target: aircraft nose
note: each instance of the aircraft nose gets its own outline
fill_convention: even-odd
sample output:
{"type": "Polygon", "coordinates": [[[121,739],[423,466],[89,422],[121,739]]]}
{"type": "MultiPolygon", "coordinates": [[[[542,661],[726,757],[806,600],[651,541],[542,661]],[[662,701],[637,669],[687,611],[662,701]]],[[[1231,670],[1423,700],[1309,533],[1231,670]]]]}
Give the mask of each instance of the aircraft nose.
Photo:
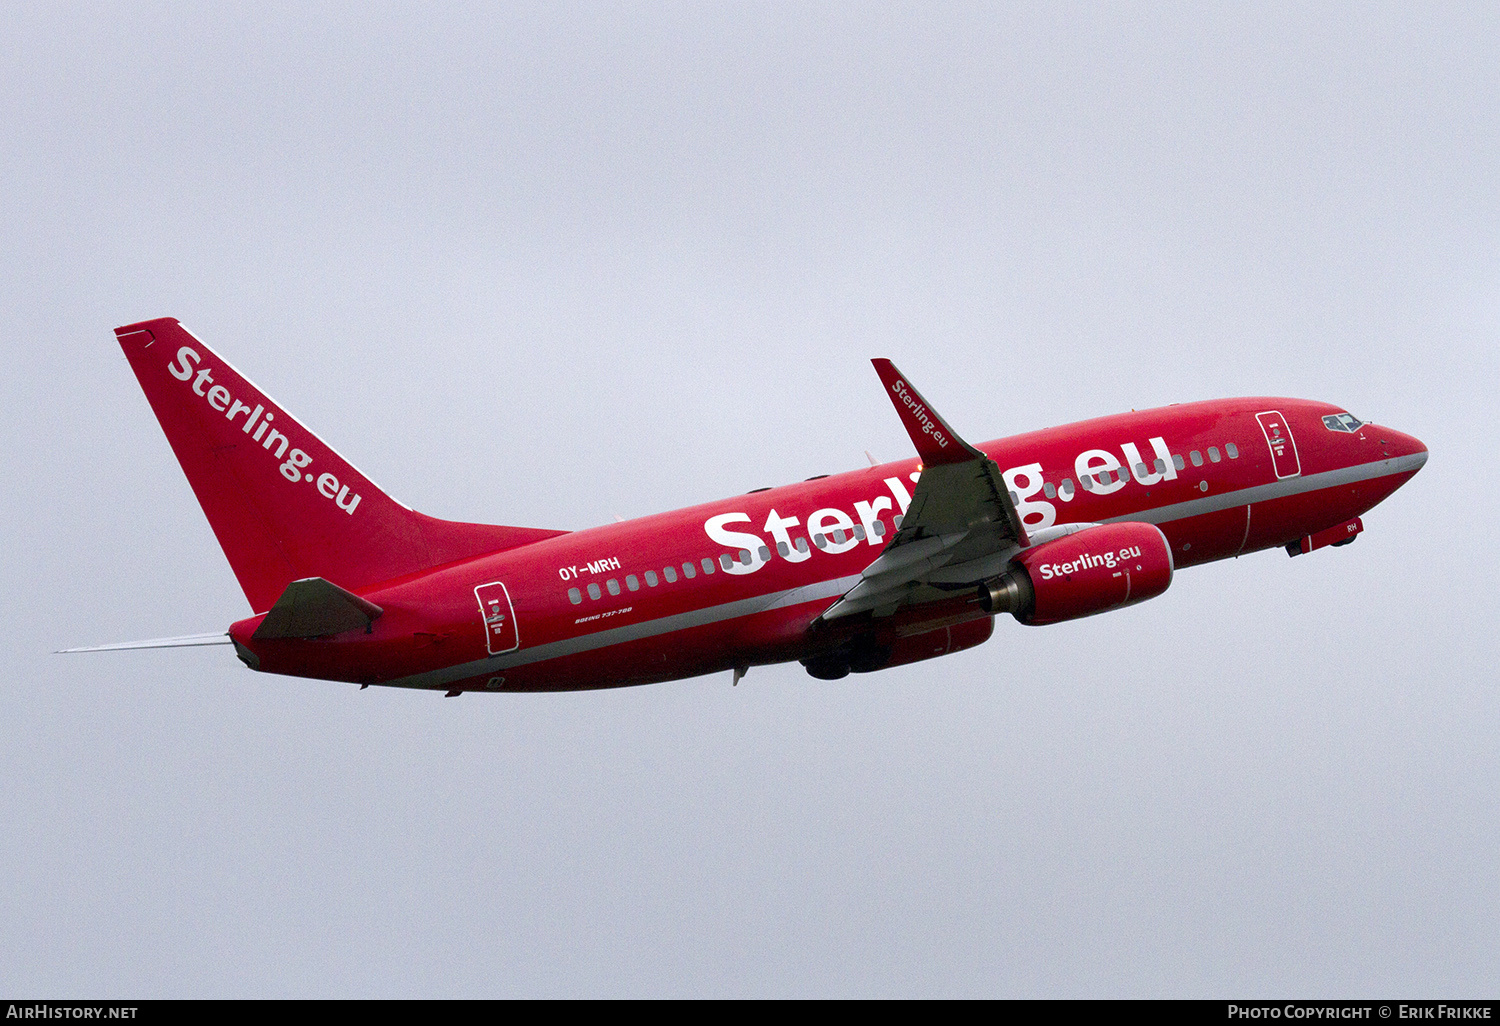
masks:
{"type": "Polygon", "coordinates": [[[1392,458],[1402,458],[1407,459],[1413,472],[1424,466],[1428,456],[1428,449],[1420,440],[1408,434],[1383,427],[1375,426],[1376,437],[1385,455],[1392,458]]]}

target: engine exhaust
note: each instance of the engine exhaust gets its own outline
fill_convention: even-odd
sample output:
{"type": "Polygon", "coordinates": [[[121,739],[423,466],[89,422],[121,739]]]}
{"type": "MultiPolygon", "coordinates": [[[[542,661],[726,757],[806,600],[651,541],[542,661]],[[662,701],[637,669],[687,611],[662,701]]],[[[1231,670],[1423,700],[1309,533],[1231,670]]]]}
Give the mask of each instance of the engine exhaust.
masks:
{"type": "Polygon", "coordinates": [[[1028,576],[1023,569],[1014,569],[981,583],[978,589],[978,600],[982,609],[991,614],[1011,613],[1019,618],[1026,616],[1034,605],[1034,589],[1028,576]]]}

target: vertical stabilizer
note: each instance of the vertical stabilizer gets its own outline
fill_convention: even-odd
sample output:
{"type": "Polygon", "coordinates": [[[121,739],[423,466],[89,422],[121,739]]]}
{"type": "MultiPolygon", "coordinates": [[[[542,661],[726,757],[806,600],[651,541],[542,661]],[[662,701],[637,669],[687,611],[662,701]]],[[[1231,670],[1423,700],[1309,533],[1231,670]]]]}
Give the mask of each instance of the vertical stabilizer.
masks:
{"type": "Polygon", "coordinates": [[[396,502],[171,317],[116,328],[119,341],[254,611],[268,611],[290,582],[317,576],[352,590],[451,561],[522,545],[565,532],[450,522],[426,516],[396,502]]]}

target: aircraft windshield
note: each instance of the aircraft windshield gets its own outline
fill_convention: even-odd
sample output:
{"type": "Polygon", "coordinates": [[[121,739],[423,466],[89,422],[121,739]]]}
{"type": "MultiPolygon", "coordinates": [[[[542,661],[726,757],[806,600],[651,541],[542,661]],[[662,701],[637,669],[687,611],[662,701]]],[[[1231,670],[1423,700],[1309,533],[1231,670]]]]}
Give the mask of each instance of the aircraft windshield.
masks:
{"type": "Polygon", "coordinates": [[[1353,432],[1359,429],[1363,423],[1359,419],[1348,413],[1326,415],[1322,419],[1325,427],[1331,431],[1346,432],[1353,432]]]}

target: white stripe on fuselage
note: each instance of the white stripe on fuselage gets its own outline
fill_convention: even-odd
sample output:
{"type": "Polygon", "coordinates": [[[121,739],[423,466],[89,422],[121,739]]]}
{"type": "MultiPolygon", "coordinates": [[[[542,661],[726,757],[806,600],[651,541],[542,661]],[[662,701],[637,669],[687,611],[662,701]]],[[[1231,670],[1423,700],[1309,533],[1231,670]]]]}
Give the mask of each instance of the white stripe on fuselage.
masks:
{"type": "Polygon", "coordinates": [[[834,599],[846,592],[860,580],[860,574],[856,574],[715,605],[540,645],[513,653],[474,661],[382,683],[393,686],[433,688],[466,678],[602,648],[809,602],[834,599]]]}
{"type": "Polygon", "coordinates": [[[1270,484],[1255,486],[1114,517],[1102,522],[1119,522],[1128,521],[1160,524],[1232,508],[1378,478],[1420,469],[1425,463],[1428,454],[1423,452],[1324,472],[1310,476],[1284,479],[1270,484]]]}
{"type": "MultiPolygon", "coordinates": [[[[437,688],[465,679],[590,651],[786,607],[842,596],[862,578],[859,573],[617,627],[385,682],[390,687],[437,688]]],[[[1423,452],[1260,485],[1109,518],[1106,522],[1134,521],[1160,525],[1213,512],[1418,470],[1426,463],[1427,453],[1423,452]]]]}

